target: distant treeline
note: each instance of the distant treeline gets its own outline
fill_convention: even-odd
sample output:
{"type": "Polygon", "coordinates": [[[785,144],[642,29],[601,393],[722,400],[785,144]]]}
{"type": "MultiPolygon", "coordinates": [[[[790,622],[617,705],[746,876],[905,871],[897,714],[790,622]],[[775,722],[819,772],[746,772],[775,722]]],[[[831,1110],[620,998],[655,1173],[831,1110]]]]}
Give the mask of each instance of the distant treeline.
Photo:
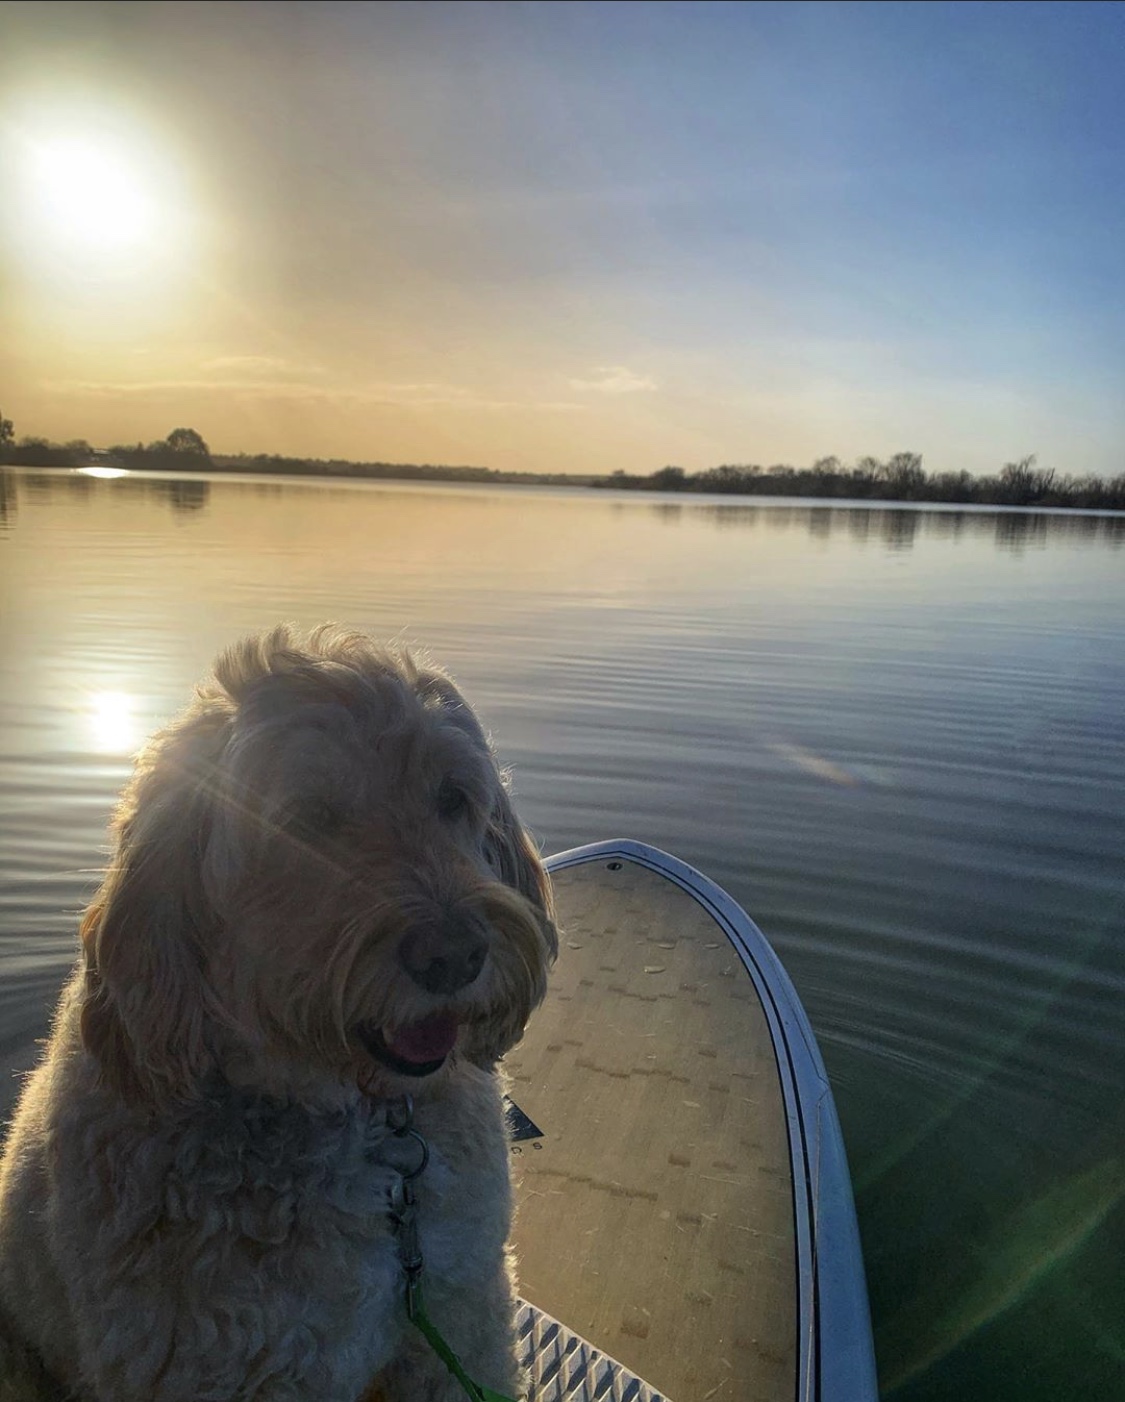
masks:
{"type": "Polygon", "coordinates": [[[103,465],[138,471],[207,472],[238,472],[250,474],[327,476],[337,477],[587,486],[599,480],[593,474],[585,476],[502,471],[481,466],[351,461],[336,459],[313,459],[264,454],[212,455],[205,440],[192,428],[176,428],[164,439],[132,445],[119,444],[97,451],[83,438],[59,444],[40,437],[15,438],[11,421],[0,418],[0,462],[27,467],[76,467],[103,465]]]}
{"type": "Polygon", "coordinates": [[[506,483],[535,483],[551,485],[590,485],[597,480],[593,475],[581,478],[560,474],[539,474],[527,472],[508,472],[481,466],[374,462],[333,459],[308,459],[265,454],[251,455],[217,455],[213,461],[213,469],[257,474],[350,477],[395,480],[419,480],[506,483]]]}
{"type": "Polygon", "coordinates": [[[345,477],[405,478],[432,480],[451,477],[459,480],[478,481],[493,480],[494,474],[489,468],[474,466],[447,466],[432,464],[399,464],[380,462],[357,462],[335,459],[305,459],[263,454],[253,455],[223,455],[216,459],[216,466],[229,471],[278,475],[327,475],[345,477]]]}
{"type": "Polygon", "coordinates": [[[617,471],[609,477],[501,471],[484,467],[313,459],[260,454],[213,456],[201,435],[192,428],[176,428],[164,439],[147,444],[117,445],[99,452],[82,439],[59,445],[42,438],[15,439],[11,421],[0,416],[0,461],[30,467],[77,467],[98,464],[136,470],[188,472],[207,472],[579,486],[673,492],[944,503],[1113,510],[1125,510],[1125,472],[1111,479],[1093,476],[1075,477],[1037,466],[1034,455],[1005,465],[997,475],[978,477],[966,472],[926,473],[921,455],[903,451],[884,461],[866,456],[848,468],[836,457],[821,458],[806,469],[789,466],[723,465],[692,473],[673,465],[643,476],[617,471]]]}
{"type": "Polygon", "coordinates": [[[115,445],[107,450],[95,450],[86,440],[78,439],[59,445],[39,436],[15,439],[10,420],[0,419],[0,461],[28,467],[79,467],[98,463],[136,470],[211,470],[213,463],[207,444],[194,429],[177,427],[164,439],[147,444],[115,445]]]}
{"type": "Polygon", "coordinates": [[[356,463],[340,457],[281,457],[273,453],[226,453],[212,461],[214,470],[226,472],[267,472],[283,477],[369,477],[397,481],[431,482],[521,482],[551,486],[590,486],[600,479],[594,477],[572,477],[564,472],[505,472],[493,467],[461,467],[444,463],[356,463]]]}
{"type": "Polygon", "coordinates": [[[903,452],[884,462],[867,456],[848,468],[835,457],[822,458],[809,467],[742,465],[724,465],[693,473],[672,465],[645,476],[619,472],[595,482],[594,486],[655,491],[808,497],[824,499],[856,499],[1125,510],[1125,472],[1110,480],[1091,476],[1077,478],[1037,466],[1034,455],[1005,465],[996,476],[977,477],[967,472],[926,473],[921,455],[903,452]]]}

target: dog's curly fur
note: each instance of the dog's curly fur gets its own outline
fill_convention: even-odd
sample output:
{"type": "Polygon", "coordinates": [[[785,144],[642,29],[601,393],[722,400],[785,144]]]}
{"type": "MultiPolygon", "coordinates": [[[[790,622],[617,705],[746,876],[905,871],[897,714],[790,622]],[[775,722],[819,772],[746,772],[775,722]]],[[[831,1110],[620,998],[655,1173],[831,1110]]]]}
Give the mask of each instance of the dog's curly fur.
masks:
{"type": "Polygon", "coordinates": [[[418,1184],[418,1217],[429,1312],[478,1382],[517,1396],[523,1383],[514,1352],[507,1141],[497,1063],[542,997],[557,944],[548,882],[477,720],[445,673],[328,625],[303,640],[285,627],[226,651],[188,710],[149,744],[118,807],[112,865],[82,924],[83,959],[62,999],[44,1060],[27,1084],[0,1164],[0,1402],[70,1397],[108,1402],[452,1402],[463,1393],[409,1321],[388,1198],[415,1144],[392,1131],[404,1091],[431,1156],[418,1184]]]}

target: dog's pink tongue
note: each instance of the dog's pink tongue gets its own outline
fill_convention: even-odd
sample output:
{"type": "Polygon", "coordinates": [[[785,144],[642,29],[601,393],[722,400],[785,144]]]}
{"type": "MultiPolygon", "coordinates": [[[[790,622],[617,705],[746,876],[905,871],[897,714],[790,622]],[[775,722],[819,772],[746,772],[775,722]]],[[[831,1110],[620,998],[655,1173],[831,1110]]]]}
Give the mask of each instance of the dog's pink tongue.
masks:
{"type": "Polygon", "coordinates": [[[457,1035],[457,1020],[451,1013],[438,1012],[398,1030],[387,1042],[390,1051],[407,1062],[422,1063],[442,1060],[453,1049],[457,1035]]]}

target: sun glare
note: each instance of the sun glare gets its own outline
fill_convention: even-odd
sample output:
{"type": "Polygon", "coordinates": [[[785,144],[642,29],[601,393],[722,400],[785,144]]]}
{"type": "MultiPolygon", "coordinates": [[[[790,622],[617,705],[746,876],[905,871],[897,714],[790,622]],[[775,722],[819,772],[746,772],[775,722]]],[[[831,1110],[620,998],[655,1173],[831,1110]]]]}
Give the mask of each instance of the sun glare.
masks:
{"type": "Polygon", "coordinates": [[[45,95],[10,99],[0,116],[0,164],[11,171],[6,198],[0,205],[0,224],[11,249],[18,250],[29,275],[27,290],[71,293],[85,287],[119,296],[131,288],[148,296],[154,279],[183,268],[192,227],[192,199],[181,156],[144,114],[125,111],[80,98],[45,95]]]}
{"type": "Polygon", "coordinates": [[[135,697],[123,692],[98,692],[90,697],[88,720],[94,742],[100,752],[123,755],[131,753],[140,742],[141,738],[139,719],[136,714],[137,705],[135,697]]]}
{"type": "Polygon", "coordinates": [[[130,164],[123,154],[81,137],[56,139],[31,145],[31,171],[36,197],[37,212],[44,232],[57,241],[106,252],[132,250],[153,237],[158,221],[156,204],[139,171],[130,164]]]}

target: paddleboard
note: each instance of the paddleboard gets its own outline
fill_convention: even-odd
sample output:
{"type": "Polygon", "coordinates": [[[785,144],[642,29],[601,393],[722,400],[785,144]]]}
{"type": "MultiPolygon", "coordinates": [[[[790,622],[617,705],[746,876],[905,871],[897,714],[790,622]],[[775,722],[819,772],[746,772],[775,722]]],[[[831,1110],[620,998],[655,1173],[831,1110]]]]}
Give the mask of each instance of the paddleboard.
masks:
{"type": "Polygon", "coordinates": [[[874,1402],[877,1390],[864,1272],[850,1179],[834,1102],[815,1039],[792,983],[759,928],[719,886],[675,857],[633,841],[614,841],[567,851],[548,860],[563,938],[550,990],[521,1044],[507,1056],[517,1204],[515,1232],[526,1356],[535,1376],[534,1402],[607,1397],[657,1401],[874,1402]]]}

